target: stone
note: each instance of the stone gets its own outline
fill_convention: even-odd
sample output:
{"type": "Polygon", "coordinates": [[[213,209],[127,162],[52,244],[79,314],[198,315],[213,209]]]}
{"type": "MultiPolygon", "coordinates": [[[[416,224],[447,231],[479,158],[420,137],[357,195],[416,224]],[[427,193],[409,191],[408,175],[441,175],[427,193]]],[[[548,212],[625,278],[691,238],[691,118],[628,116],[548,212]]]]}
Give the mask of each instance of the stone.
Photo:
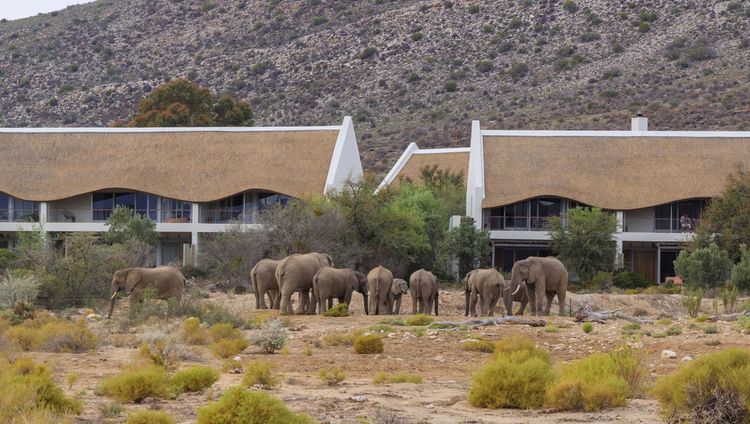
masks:
{"type": "Polygon", "coordinates": [[[676,359],[677,355],[674,351],[668,350],[663,350],[661,353],[661,358],[664,359],[676,359]]]}
{"type": "Polygon", "coordinates": [[[689,356],[685,356],[680,360],[683,362],[688,362],[693,360],[693,357],[689,356]]]}

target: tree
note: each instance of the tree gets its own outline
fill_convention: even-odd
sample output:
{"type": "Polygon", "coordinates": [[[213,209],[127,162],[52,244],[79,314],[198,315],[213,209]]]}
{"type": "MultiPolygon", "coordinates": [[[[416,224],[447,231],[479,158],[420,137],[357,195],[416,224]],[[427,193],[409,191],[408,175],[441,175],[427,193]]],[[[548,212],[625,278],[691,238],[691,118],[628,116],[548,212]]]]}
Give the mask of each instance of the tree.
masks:
{"type": "Polygon", "coordinates": [[[733,261],[741,260],[741,244],[750,245],[750,174],[740,163],[728,177],[723,192],[719,195],[713,198],[705,211],[697,228],[695,238],[688,249],[693,250],[706,247],[713,243],[728,253],[733,261]]]}
{"type": "Polygon", "coordinates": [[[200,264],[211,272],[213,277],[229,281],[231,286],[242,285],[249,285],[250,271],[257,261],[269,255],[267,248],[268,242],[268,235],[266,230],[248,229],[236,222],[225,231],[220,233],[209,233],[202,237],[202,243],[200,251],[200,264]]]}
{"type": "Polygon", "coordinates": [[[455,215],[465,215],[466,190],[463,172],[453,173],[448,170],[439,169],[437,165],[423,167],[420,171],[421,178],[425,186],[439,199],[443,202],[447,217],[455,215]]]}
{"type": "Polygon", "coordinates": [[[549,231],[552,249],[569,270],[575,272],[582,281],[589,281],[598,271],[612,271],[616,250],[615,242],[613,235],[616,230],[617,221],[613,214],[605,212],[598,208],[589,208],[577,207],[568,211],[566,226],[561,217],[552,217],[549,221],[549,231]]]}
{"type": "Polygon", "coordinates": [[[106,222],[108,229],[103,238],[110,243],[125,243],[129,241],[135,241],[154,246],[158,241],[159,237],[156,228],[155,222],[150,219],[145,215],[137,213],[130,208],[117,206],[106,222]]]}
{"type": "Polygon", "coordinates": [[[729,254],[715,243],[711,243],[706,247],[681,251],[674,263],[676,273],[681,277],[687,286],[694,288],[707,288],[723,286],[729,277],[732,264],[729,254]]]}
{"type": "Polygon", "coordinates": [[[216,126],[249,126],[253,124],[251,107],[247,102],[239,101],[228,95],[217,96],[211,93],[208,88],[200,87],[195,83],[186,79],[181,78],[164,83],[159,86],[140,102],[135,114],[126,125],[132,127],[177,127],[216,126]]]}
{"type": "Polygon", "coordinates": [[[750,249],[749,251],[744,243],[741,247],[741,254],[740,261],[733,266],[730,280],[732,285],[741,290],[750,290],[750,249]]]}
{"type": "Polygon", "coordinates": [[[482,229],[476,229],[472,218],[463,218],[459,226],[449,230],[446,239],[446,249],[450,255],[458,260],[459,276],[462,277],[475,268],[488,266],[490,261],[491,251],[489,231],[482,229]]]}

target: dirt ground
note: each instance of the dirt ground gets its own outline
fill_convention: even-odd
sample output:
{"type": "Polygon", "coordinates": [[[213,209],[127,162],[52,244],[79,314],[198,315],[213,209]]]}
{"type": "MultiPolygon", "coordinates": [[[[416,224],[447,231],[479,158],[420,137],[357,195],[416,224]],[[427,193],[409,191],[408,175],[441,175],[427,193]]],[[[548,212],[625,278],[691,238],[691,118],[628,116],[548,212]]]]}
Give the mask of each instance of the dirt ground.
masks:
{"type": "MultiPolygon", "coordinates": [[[[241,354],[243,362],[261,359],[272,362],[284,377],[280,388],[268,392],[283,400],[295,411],[302,411],[325,423],[389,422],[393,423],[649,423],[661,421],[658,403],[650,398],[631,400],[627,406],[596,413],[576,413],[541,410],[488,410],[471,407],[466,400],[471,373],[488,360],[491,354],[460,350],[460,343],[474,335],[496,340],[515,334],[524,335],[552,352],[555,363],[562,363],[596,352],[608,351],[625,342],[641,343],[647,353],[651,379],[677,369],[685,356],[694,357],[732,347],[750,345],[748,337],[731,328],[731,323],[696,323],[683,315],[679,295],[570,295],[574,309],[584,301],[600,311],[618,309],[628,314],[641,313],[654,320],[669,316],[682,330],[682,334],[660,338],[645,336],[626,340],[621,332],[626,321],[614,320],[605,324],[594,324],[594,331],[588,335],[569,317],[548,317],[558,332],[520,325],[489,326],[466,330],[428,330],[420,336],[414,327],[394,326],[395,332],[385,335],[385,353],[375,355],[355,355],[351,346],[327,347],[318,341],[325,335],[366,329],[388,317],[363,315],[361,296],[354,294],[351,317],[293,316],[284,318],[289,326],[287,350],[271,355],[261,353],[252,345],[241,354]],[[380,371],[417,373],[423,377],[423,384],[373,384],[372,379],[380,371]],[[317,377],[318,370],[333,366],[341,368],[347,377],[339,386],[325,386],[317,377]],[[660,354],[666,348],[677,353],[677,359],[661,359],[660,354]],[[703,328],[709,324],[718,327],[718,334],[705,334],[703,328]],[[305,354],[306,346],[313,346],[311,355],[305,354]]],[[[55,377],[69,394],[83,398],[85,409],[78,421],[82,423],[105,423],[98,406],[111,400],[95,395],[95,388],[101,380],[137,360],[136,328],[125,334],[109,335],[107,328],[117,328],[102,321],[90,324],[103,335],[103,343],[94,353],[78,354],[30,353],[33,358],[50,363],[54,368],[55,377]],[[65,376],[76,373],[80,379],[68,388],[65,376]]],[[[184,394],[172,400],[148,400],[138,405],[123,405],[127,411],[149,408],[167,410],[182,423],[195,423],[196,408],[219,397],[224,390],[241,382],[242,374],[223,373],[215,385],[203,394],[184,394]]],[[[254,296],[213,293],[206,301],[218,303],[248,319],[268,311],[253,311],[254,296]]],[[[463,292],[441,291],[441,320],[462,321],[464,304],[463,292]]],[[[213,357],[205,347],[195,347],[199,363],[221,369],[222,361],[213,357]]],[[[662,332],[669,326],[661,322],[642,326],[642,331],[662,332]]],[[[401,310],[402,318],[411,310],[411,301],[407,294],[401,310]]],[[[702,309],[707,312],[711,310],[711,302],[706,299],[702,309]]],[[[116,313],[121,316],[126,313],[125,301],[116,313]]],[[[125,417],[110,422],[123,422],[125,417]]]]}

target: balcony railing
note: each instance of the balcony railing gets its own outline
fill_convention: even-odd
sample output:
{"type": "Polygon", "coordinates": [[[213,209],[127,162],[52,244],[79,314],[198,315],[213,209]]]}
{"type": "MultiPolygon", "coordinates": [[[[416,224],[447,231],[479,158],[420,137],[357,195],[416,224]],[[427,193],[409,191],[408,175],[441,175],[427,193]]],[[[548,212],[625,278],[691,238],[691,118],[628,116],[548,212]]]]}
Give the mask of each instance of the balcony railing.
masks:
{"type": "Polygon", "coordinates": [[[233,210],[201,210],[201,223],[212,223],[225,224],[238,222],[243,223],[256,223],[255,215],[252,213],[233,210]]]}
{"type": "MultiPolygon", "coordinates": [[[[506,217],[492,216],[489,218],[490,230],[509,231],[547,231],[550,217],[506,217]]],[[[566,217],[563,217],[563,225],[566,225],[566,217]]]]}
{"type": "Polygon", "coordinates": [[[700,219],[694,218],[628,218],[626,214],[624,218],[623,227],[623,232],[645,232],[668,233],[679,233],[681,232],[690,233],[694,232],[700,222],[700,219]]]}
{"type": "Polygon", "coordinates": [[[39,222],[39,209],[13,209],[0,209],[0,222],[39,222]]]}
{"type": "MultiPolygon", "coordinates": [[[[69,222],[70,223],[105,222],[113,213],[113,209],[49,209],[48,222],[61,223],[69,222]]],[[[191,211],[183,209],[162,209],[158,210],[136,210],[137,213],[144,215],[156,222],[161,223],[187,223],[191,222],[191,211]]]]}

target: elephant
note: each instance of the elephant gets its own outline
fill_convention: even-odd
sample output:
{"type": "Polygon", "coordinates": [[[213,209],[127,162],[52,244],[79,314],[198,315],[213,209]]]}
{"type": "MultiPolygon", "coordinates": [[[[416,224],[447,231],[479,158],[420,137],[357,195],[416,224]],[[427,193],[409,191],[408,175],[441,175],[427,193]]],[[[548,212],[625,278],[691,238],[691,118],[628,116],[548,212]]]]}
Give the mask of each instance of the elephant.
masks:
{"type": "Polygon", "coordinates": [[[511,286],[513,297],[521,288],[521,283],[525,281],[527,294],[531,307],[532,315],[549,315],[552,301],[556,294],[558,298],[560,316],[564,314],[565,300],[568,283],[568,273],[563,263],[554,257],[532,257],[515,262],[512,269],[511,286]],[[546,308],[542,309],[545,295],[547,300],[546,308]]]}
{"type": "Polygon", "coordinates": [[[268,309],[265,302],[265,296],[268,295],[271,309],[279,309],[280,300],[279,289],[275,273],[280,260],[262,259],[252,268],[250,275],[251,279],[251,284],[255,293],[256,309],[268,309]]]}
{"type": "Polygon", "coordinates": [[[334,264],[330,255],[322,253],[313,252],[305,254],[294,254],[285,258],[278,264],[275,275],[280,289],[280,312],[283,314],[292,314],[291,297],[294,292],[300,292],[299,303],[297,314],[315,314],[315,304],[310,301],[310,292],[313,288],[313,278],[320,269],[327,266],[332,268],[334,264]]]}
{"type": "Polygon", "coordinates": [[[413,306],[412,314],[430,314],[433,304],[435,308],[435,315],[438,315],[438,309],[439,300],[438,285],[437,278],[431,272],[421,269],[411,274],[409,281],[409,285],[413,306]]]}
{"type": "Polygon", "coordinates": [[[344,269],[338,269],[330,267],[324,267],[319,270],[313,278],[313,293],[316,301],[321,313],[325,312],[332,304],[332,299],[337,298],[340,303],[345,303],[350,307],[353,290],[362,294],[364,301],[364,307],[365,313],[369,315],[368,304],[367,277],[362,273],[348,268],[344,269]],[[326,301],[331,302],[328,305],[326,301]]]}
{"type": "Polygon", "coordinates": [[[527,295],[526,284],[522,282],[520,286],[521,286],[519,290],[511,297],[514,302],[519,302],[520,306],[519,310],[514,315],[523,315],[527,305],[529,303],[529,299],[527,295]]]}
{"type": "Polygon", "coordinates": [[[407,282],[402,279],[397,278],[393,280],[391,288],[391,294],[393,298],[393,305],[391,310],[393,314],[398,315],[400,314],[400,310],[402,298],[402,295],[409,291],[409,287],[407,282]]]}
{"type": "Polygon", "coordinates": [[[109,309],[107,317],[109,320],[113,312],[116,295],[119,290],[124,290],[130,297],[131,305],[136,303],[142,301],[141,296],[143,290],[147,288],[152,288],[156,290],[157,297],[161,299],[175,298],[180,299],[186,289],[186,281],[184,276],[178,268],[165,266],[154,268],[128,268],[116,271],[113,276],[111,284],[109,303],[109,309]]]}
{"type": "Polygon", "coordinates": [[[377,266],[370,271],[367,276],[369,294],[370,294],[369,303],[370,301],[369,310],[371,314],[378,315],[392,314],[392,310],[394,298],[392,290],[393,278],[391,271],[381,266],[377,266]]]}
{"type": "Polygon", "coordinates": [[[497,302],[502,297],[504,301],[506,314],[512,314],[512,304],[509,284],[506,283],[501,273],[493,268],[488,269],[476,269],[468,273],[465,278],[466,282],[465,296],[466,300],[465,307],[465,315],[477,316],[476,307],[477,300],[480,300],[480,314],[483,316],[493,316],[497,302]]]}

